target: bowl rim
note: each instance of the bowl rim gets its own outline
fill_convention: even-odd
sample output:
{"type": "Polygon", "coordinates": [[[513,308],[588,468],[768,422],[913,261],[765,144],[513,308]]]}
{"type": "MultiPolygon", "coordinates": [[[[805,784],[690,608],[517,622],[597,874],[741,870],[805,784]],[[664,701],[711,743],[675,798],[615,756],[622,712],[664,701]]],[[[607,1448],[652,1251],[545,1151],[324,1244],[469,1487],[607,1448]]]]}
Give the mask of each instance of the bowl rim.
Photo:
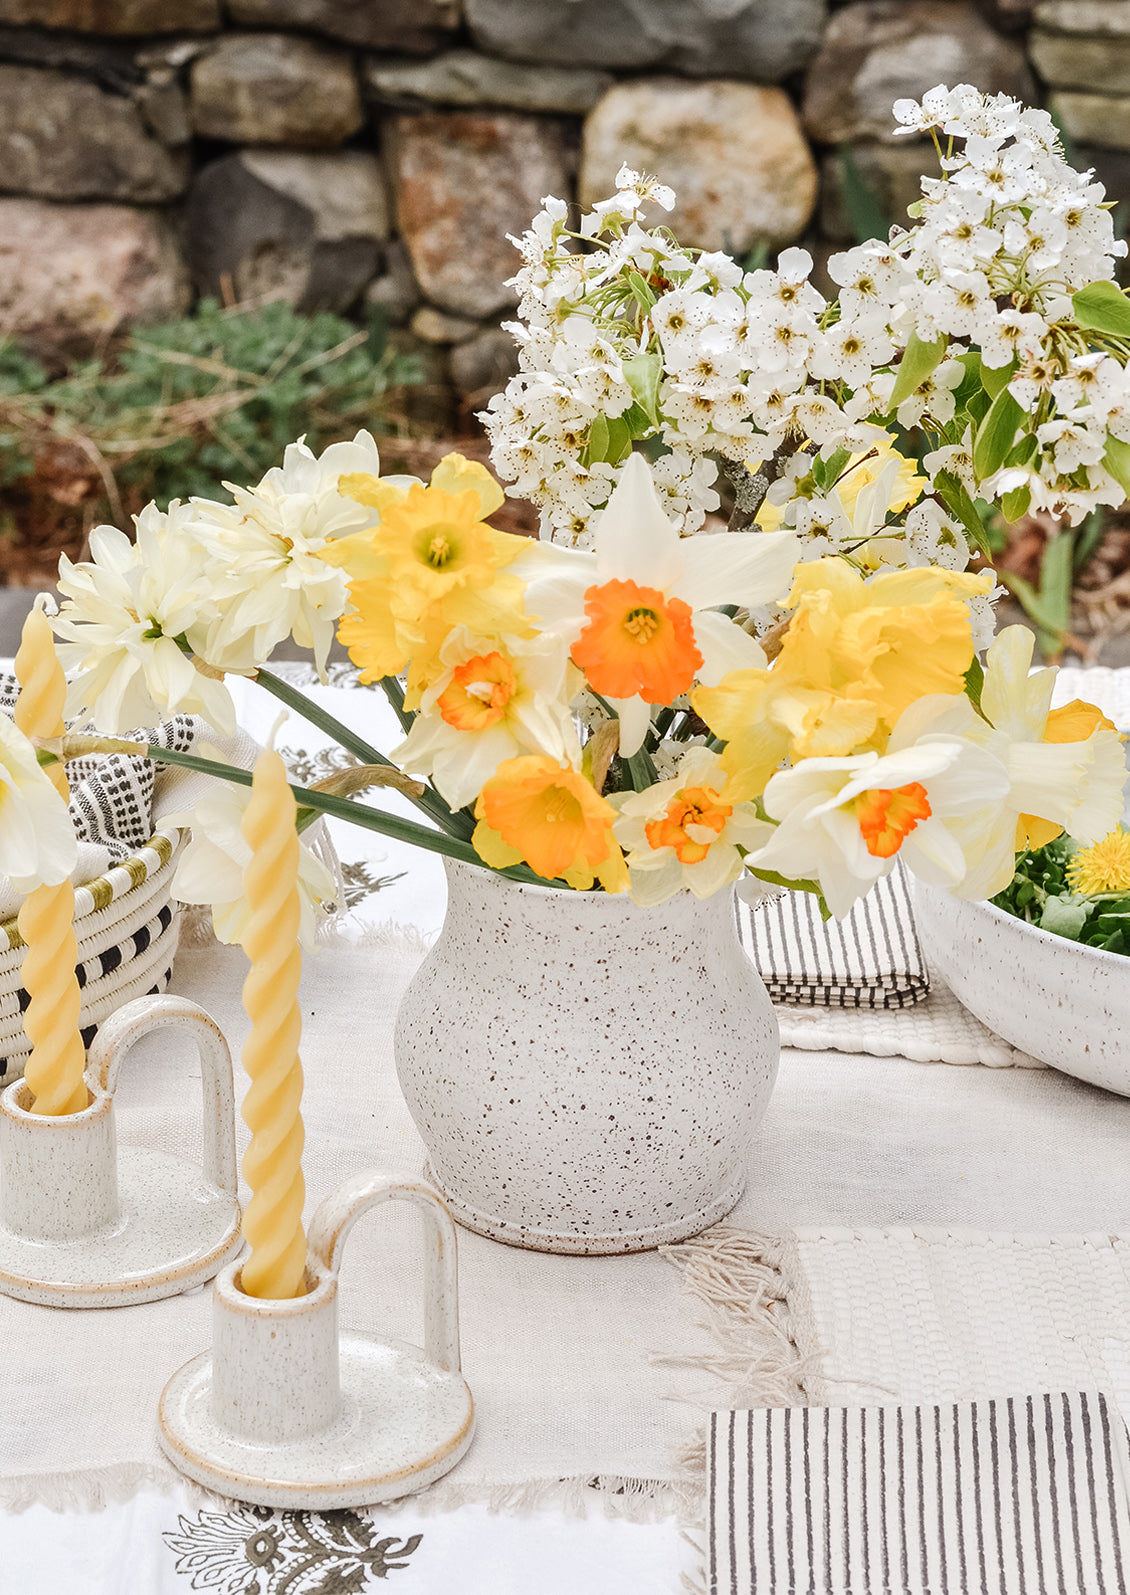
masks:
{"type": "Polygon", "coordinates": [[[960,899],[942,888],[928,886],[924,882],[915,881],[915,893],[928,892],[936,898],[949,898],[953,903],[971,911],[985,911],[989,917],[1019,928],[1019,932],[1030,934],[1052,947],[1073,949],[1078,955],[1091,958],[1112,968],[1122,966],[1130,974],[1130,956],[1094,947],[1048,931],[1004,910],[987,900],[960,899]]]}

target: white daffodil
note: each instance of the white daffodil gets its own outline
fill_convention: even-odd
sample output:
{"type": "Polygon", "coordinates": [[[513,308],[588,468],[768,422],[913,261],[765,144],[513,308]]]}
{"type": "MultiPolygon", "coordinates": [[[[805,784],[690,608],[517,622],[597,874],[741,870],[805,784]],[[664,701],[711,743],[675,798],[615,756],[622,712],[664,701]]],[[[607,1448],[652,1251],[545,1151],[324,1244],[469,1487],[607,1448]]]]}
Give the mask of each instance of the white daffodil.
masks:
{"type": "Polygon", "coordinates": [[[40,885],[59,885],[70,876],[77,862],[77,841],[67,805],[37,760],[35,747],[6,714],[0,714],[0,874],[7,875],[16,891],[28,893],[40,885]]]}
{"type": "Polygon", "coordinates": [[[377,524],[373,509],[338,491],[342,476],[378,476],[379,456],[371,434],[360,431],[352,442],[332,444],[317,458],[301,441],[286,448],[283,466],[271,469],[254,489],[224,483],[236,502],[230,506],[199,499],[193,501],[192,531],[225,574],[217,586],[218,611],[201,644],[202,655],[217,668],[245,672],[266,661],[277,644],[291,634],[299,645],[313,649],[318,670],[323,671],[336,624],[346,606],[348,575],[318,556],[329,541],[377,524]]]}
{"type": "Polygon", "coordinates": [[[839,758],[810,758],[772,776],[763,795],[764,810],[780,823],[768,841],[747,860],[751,867],[794,879],[817,879],[832,914],[841,919],[878,878],[890,872],[901,855],[913,872],[928,883],[952,888],[963,880],[968,867],[965,852],[943,820],[998,803],[1008,791],[1008,775],[994,756],[959,736],[935,736],[883,755],[872,752],[839,758]]]}
{"type": "Polygon", "coordinates": [[[221,573],[193,534],[193,508],[174,499],[164,513],[151,504],[135,518],[136,544],[112,525],[96,527],[90,537],[92,561],[75,564],[63,554],[58,584],[65,600],[52,628],[64,640],[57,650],[64,669],[74,673],[68,692],[66,712],[70,719],[84,713],[103,731],[113,736],[176,711],[200,714],[218,730],[230,734],[235,727],[234,708],[222,682],[200,672],[177,642],[184,637],[196,652],[216,613],[214,590],[221,573]]]}
{"type": "Polygon", "coordinates": [[[1102,838],[1118,824],[1123,810],[1126,770],[1123,739],[1093,706],[1076,702],[1058,710],[1048,711],[1056,673],[1049,669],[1028,674],[1035,639],[1025,627],[1015,626],[1003,629],[987,651],[981,705],[986,719],[978,715],[965,695],[929,695],[908,706],[896,727],[889,746],[947,741],[957,736],[993,754],[1009,781],[1004,793],[946,821],[946,826],[968,860],[966,874],[952,889],[960,897],[976,900],[993,896],[1013,879],[1016,851],[1051,840],[1062,829],[1086,846],[1102,838]]]}
{"type": "Polygon", "coordinates": [[[658,783],[640,793],[619,793],[608,798],[619,814],[612,831],[624,850],[631,878],[631,896],[644,907],[659,903],[686,887],[698,898],[707,897],[740,878],[744,867],[742,850],[752,850],[771,836],[772,827],[757,818],[753,804],[726,802],[727,776],[716,755],[704,747],[692,747],[681,760],[675,778],[658,783]]]}
{"type": "MultiPolygon", "coordinates": [[[[243,875],[253,851],[242,835],[241,823],[252,794],[251,788],[217,783],[215,790],[199,800],[192,811],[170,817],[174,823],[191,827],[192,835],[182,855],[171,886],[171,895],[180,902],[211,907],[216,938],[228,944],[241,943],[250,913],[243,890],[243,875]]],[[[299,940],[308,951],[314,949],[317,925],[333,907],[337,888],[330,870],[300,841],[298,883],[300,910],[299,940]]]]}
{"type": "Polygon", "coordinates": [[[570,709],[570,677],[575,677],[563,639],[550,633],[528,640],[507,636],[488,641],[459,626],[448,636],[438,656],[444,671],[421,698],[420,710],[407,738],[390,755],[408,774],[429,775],[453,809],[472,802],[503,761],[531,753],[547,753],[564,764],[580,765],[581,752],[570,709]]]}
{"type": "Polygon", "coordinates": [[[652,704],[669,704],[696,681],[713,686],[730,670],[765,667],[765,657],[759,645],[716,607],[726,604],[750,606],[778,600],[789,586],[802,543],[792,532],[724,534],[682,539],[664,514],[645,459],[633,454],[596,525],[594,553],[536,545],[510,568],[527,583],[526,609],[542,630],[563,636],[591,688],[607,700],[620,718],[620,754],[630,757],[644,742],[652,704]]]}

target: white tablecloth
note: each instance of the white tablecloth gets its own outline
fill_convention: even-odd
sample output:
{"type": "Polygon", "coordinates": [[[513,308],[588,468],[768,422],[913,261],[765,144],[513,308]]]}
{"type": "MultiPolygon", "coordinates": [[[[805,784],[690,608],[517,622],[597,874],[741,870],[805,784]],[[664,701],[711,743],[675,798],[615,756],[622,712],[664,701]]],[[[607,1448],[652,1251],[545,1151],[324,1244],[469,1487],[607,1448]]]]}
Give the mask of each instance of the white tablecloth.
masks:
{"type": "MultiPolygon", "coordinates": [[[[468,1503],[433,1516],[409,1507],[376,1520],[391,1549],[423,1536],[379,1585],[411,1595],[589,1591],[594,1595],[674,1595],[699,1560],[673,1517],[645,1524],[599,1513],[609,1494],[589,1490],[590,1515],[580,1522],[554,1506],[491,1516],[489,1496],[524,1499],[515,1483],[597,1475],[678,1483],[687,1473],[681,1458],[711,1404],[725,1404],[743,1353],[733,1337],[725,1343],[664,1258],[554,1259],[518,1252],[469,1235],[461,1242],[465,1370],[478,1399],[480,1426],[474,1448],[450,1482],[467,1481],[468,1503]]],[[[787,1052],[756,1151],[748,1190],[729,1224],[759,1234],[836,1227],[868,1242],[893,1229],[1110,1233],[1130,1229],[1130,1103],[1049,1071],[934,1068],[844,1051],[787,1052]]],[[[372,937],[375,917],[431,932],[442,918],[443,874],[439,861],[373,838],[369,868],[406,877],[370,899],[354,946],[327,950],[308,963],[303,985],[310,1207],[343,1178],[367,1165],[419,1169],[421,1153],[392,1078],[389,1040],[395,1000],[421,949],[409,936],[372,937]]],[[[162,1479],[148,1418],[165,1377],[209,1339],[206,1295],[115,1314],[63,1313],[0,1301],[0,1331],[9,1349],[8,1396],[0,1416],[0,1474],[36,1475],[53,1449],[43,1438],[86,1429],[103,1447],[74,1461],[89,1469],[133,1462],[140,1476],[162,1479]],[[45,1347],[76,1375],[52,1391],[23,1383],[21,1347],[45,1347]],[[149,1355],[123,1356],[123,1344],[144,1326],[149,1355]]],[[[200,1498],[146,1488],[101,1512],[49,1514],[43,1505],[0,1516],[0,1588],[84,1595],[254,1589],[245,1550],[257,1527],[245,1514],[202,1509],[200,1498]]],[[[419,1315],[412,1229],[378,1229],[376,1217],[350,1238],[342,1319],[414,1338],[419,1315]]],[[[155,1141],[172,1134],[169,1106],[183,1098],[180,1138],[190,1140],[197,1102],[184,1059],[152,1050],[127,1067],[122,1097],[122,1140],[155,1141]]],[[[212,946],[183,953],[173,986],[215,1012],[237,1051],[245,1026],[239,1003],[241,954],[212,946]]],[[[806,1302],[810,1353],[837,1322],[835,1271],[815,1269],[818,1299],[806,1302]]],[[[274,720],[274,704],[249,690],[243,721],[261,736],[274,720]]],[[[789,1283],[811,1298],[802,1245],[789,1254],[801,1267],[789,1283]]],[[[345,718],[357,693],[337,688],[325,698],[345,718]]],[[[278,739],[286,746],[309,746],[296,719],[278,739]]],[[[275,1595],[266,1570],[259,1595],[275,1595]]]]}

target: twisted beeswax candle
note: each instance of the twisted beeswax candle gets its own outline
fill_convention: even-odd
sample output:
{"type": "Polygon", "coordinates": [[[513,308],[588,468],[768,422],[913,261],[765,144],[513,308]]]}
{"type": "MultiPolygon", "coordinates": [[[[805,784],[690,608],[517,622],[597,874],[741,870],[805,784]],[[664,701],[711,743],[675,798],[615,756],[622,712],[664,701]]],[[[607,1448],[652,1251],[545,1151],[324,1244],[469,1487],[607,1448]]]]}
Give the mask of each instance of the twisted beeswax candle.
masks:
{"type": "MultiPolygon", "coordinates": [[[[74,931],[74,890],[70,879],[57,886],[41,885],[28,895],[19,911],[18,926],[27,948],[22,967],[22,982],[30,1000],[22,1022],[32,1047],[24,1075],[33,1097],[32,1112],[56,1116],[83,1111],[89,1096],[84,1081],[85,1052],[80,1032],[80,990],[76,976],[77,946],[74,931]]],[[[14,666],[21,689],[15,709],[16,726],[30,738],[62,737],[66,682],[56,654],[51,627],[43,611],[36,609],[27,616],[14,666]]],[[[65,800],[70,794],[62,762],[47,766],[47,772],[65,800]]]]}
{"type": "Polygon", "coordinates": [[[295,802],[280,754],[266,749],[255,764],[252,796],[242,820],[242,834],[253,853],[244,873],[244,896],[251,915],[242,942],[252,966],[243,987],[243,1004],[253,1024],[241,1058],[252,1081],[241,1112],[253,1135],[241,1167],[254,1195],[243,1216],[242,1229],[253,1253],[242,1269],[242,1290],[258,1298],[285,1299],[303,1294],[306,1245],[302,1221],[305,1187],[301,1166],[304,1132],[300,1111],[302,1072],[298,1051],[301,1021],[297,998],[300,977],[298,869],[299,855],[295,802]]]}

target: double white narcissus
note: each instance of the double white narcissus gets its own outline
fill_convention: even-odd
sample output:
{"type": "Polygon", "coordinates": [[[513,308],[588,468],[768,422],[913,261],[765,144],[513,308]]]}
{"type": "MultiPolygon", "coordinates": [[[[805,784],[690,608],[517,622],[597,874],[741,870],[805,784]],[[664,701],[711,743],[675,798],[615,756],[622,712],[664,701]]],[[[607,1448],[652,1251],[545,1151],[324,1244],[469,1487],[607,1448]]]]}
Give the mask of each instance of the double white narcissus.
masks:
{"type": "Polygon", "coordinates": [[[34,745],[7,715],[0,714],[0,873],[9,877],[15,890],[27,894],[40,885],[58,886],[69,877],[77,861],[77,841],[66,803],[38,762],[34,745]]]}
{"type": "Polygon", "coordinates": [[[59,615],[51,624],[62,641],[56,649],[63,667],[71,673],[65,713],[70,720],[85,710],[101,731],[114,736],[175,711],[200,714],[224,733],[235,730],[234,707],[223,683],[199,672],[175,640],[185,635],[196,650],[218,612],[215,591],[216,571],[192,531],[196,511],[174,499],[164,513],[151,503],[135,518],[136,543],[111,525],[95,527],[90,538],[91,561],[75,564],[61,555],[58,586],[65,598],[59,615]]]}
{"type": "Polygon", "coordinates": [[[531,753],[544,753],[567,765],[580,766],[581,750],[569,707],[571,679],[576,677],[562,638],[549,634],[526,640],[510,636],[487,640],[460,626],[452,631],[438,652],[442,673],[421,698],[420,711],[405,741],[391,751],[392,760],[408,773],[429,776],[454,810],[472,802],[503,761],[531,753]]]}
{"type": "Polygon", "coordinates": [[[716,608],[723,605],[754,606],[778,600],[789,586],[801,543],[791,532],[727,534],[681,539],[663,511],[645,459],[632,455],[597,524],[594,553],[538,545],[512,567],[527,581],[526,610],[542,631],[562,635],[591,688],[607,700],[620,719],[620,755],[630,757],[644,744],[653,704],[670,704],[697,681],[713,686],[730,670],[764,668],[766,659],[758,643],[716,608]]]}

